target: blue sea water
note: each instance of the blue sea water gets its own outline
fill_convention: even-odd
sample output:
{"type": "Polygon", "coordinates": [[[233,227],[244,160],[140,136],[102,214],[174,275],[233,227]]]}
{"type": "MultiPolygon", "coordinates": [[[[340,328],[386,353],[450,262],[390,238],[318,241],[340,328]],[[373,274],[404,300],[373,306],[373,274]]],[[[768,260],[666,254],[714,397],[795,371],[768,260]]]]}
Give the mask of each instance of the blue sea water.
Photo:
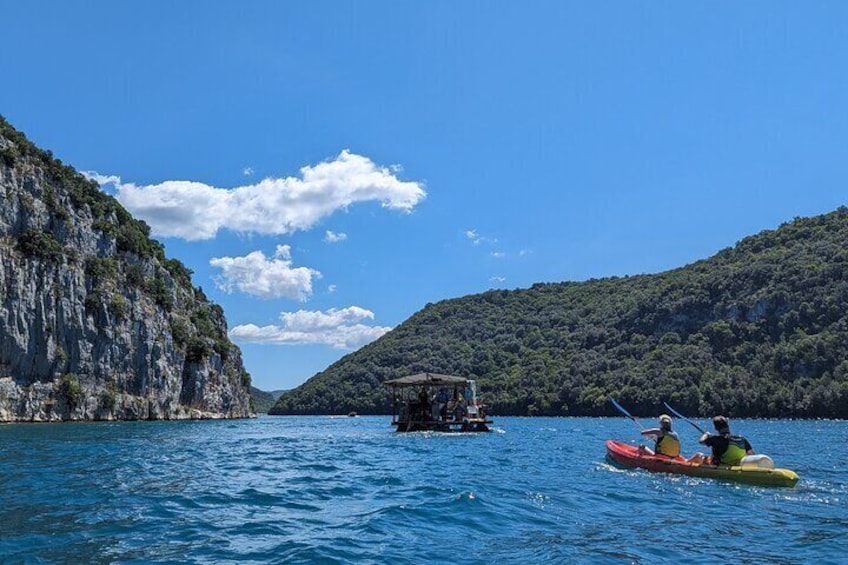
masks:
{"type": "MultiPolygon", "coordinates": [[[[638,440],[638,431],[628,419],[554,418],[497,418],[493,434],[394,434],[386,417],[264,417],[239,421],[66,424],[20,424],[0,426],[0,554],[2,563],[649,563],[666,562],[845,563],[848,558],[848,421],[733,421],[734,431],[748,436],[757,451],[769,453],[781,467],[794,468],[802,477],[796,488],[766,488],[613,468],[605,462],[604,439],[638,440]]],[[[695,448],[697,432],[678,426],[687,453],[695,448]]]]}

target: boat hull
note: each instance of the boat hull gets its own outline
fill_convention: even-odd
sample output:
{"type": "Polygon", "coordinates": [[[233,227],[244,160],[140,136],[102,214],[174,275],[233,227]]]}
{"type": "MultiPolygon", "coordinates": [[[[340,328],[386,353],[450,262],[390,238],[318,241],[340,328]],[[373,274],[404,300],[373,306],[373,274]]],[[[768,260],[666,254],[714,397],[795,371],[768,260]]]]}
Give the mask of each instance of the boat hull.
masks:
{"type": "Polygon", "coordinates": [[[423,431],[448,432],[490,432],[489,425],[493,423],[491,420],[480,419],[478,420],[454,421],[393,421],[392,425],[396,427],[396,431],[401,432],[419,432],[423,431]]]}
{"type": "Polygon", "coordinates": [[[606,440],[607,458],[621,466],[629,468],[639,468],[654,472],[658,472],[716,479],[741,483],[765,486],[794,487],[800,477],[793,471],[779,468],[771,469],[750,466],[717,466],[690,462],[679,456],[675,458],[639,453],[639,447],[611,440],[606,440]]]}

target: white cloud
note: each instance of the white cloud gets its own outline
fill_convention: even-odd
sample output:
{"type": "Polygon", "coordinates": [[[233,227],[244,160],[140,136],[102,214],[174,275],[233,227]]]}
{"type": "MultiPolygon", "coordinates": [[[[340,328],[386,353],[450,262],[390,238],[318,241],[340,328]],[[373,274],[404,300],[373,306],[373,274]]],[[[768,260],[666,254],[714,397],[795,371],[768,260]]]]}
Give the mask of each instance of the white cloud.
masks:
{"type": "Polygon", "coordinates": [[[260,251],[254,251],[243,257],[229,257],[211,258],[210,265],[222,270],[222,275],[213,278],[216,286],[229,294],[235,290],[262,298],[275,298],[284,297],[305,301],[312,293],[312,278],[321,278],[321,272],[305,267],[292,267],[291,250],[289,245],[278,245],[274,257],[269,259],[260,251]]]}
{"type": "Polygon", "coordinates": [[[505,257],[505,253],[503,252],[491,252],[491,256],[498,259],[503,258],[505,257]]]}
{"type": "Polygon", "coordinates": [[[331,284],[327,286],[328,293],[332,293],[336,292],[337,288],[337,285],[333,284],[331,284]]]}
{"type": "Polygon", "coordinates": [[[471,229],[464,232],[465,237],[471,241],[474,245],[478,245],[482,243],[493,244],[499,241],[495,238],[485,237],[479,234],[476,229],[471,229]]]}
{"type": "Polygon", "coordinates": [[[121,184],[121,177],[114,175],[103,175],[98,173],[94,171],[81,171],[81,174],[85,177],[96,182],[100,185],[105,185],[109,184],[117,186],[121,184]]]}
{"type": "Polygon", "coordinates": [[[254,170],[252,167],[248,166],[243,169],[243,175],[246,176],[251,176],[254,174],[254,170]]]}
{"type": "Polygon", "coordinates": [[[489,279],[490,282],[501,283],[505,282],[507,278],[500,276],[494,276],[489,279]]]}
{"type": "Polygon", "coordinates": [[[328,230],[325,233],[324,241],[331,243],[335,243],[345,241],[347,238],[347,234],[343,232],[338,233],[328,230]]]}
{"type": "Polygon", "coordinates": [[[203,183],[184,180],[171,180],[153,185],[138,186],[132,183],[122,183],[120,178],[89,172],[89,178],[116,185],[116,198],[135,216],[146,221],[156,235],[195,240],[212,239],[221,228],[238,232],[271,235],[281,235],[311,228],[320,220],[355,203],[377,201],[385,208],[409,212],[426,196],[422,183],[397,179],[399,169],[379,166],[366,157],[344,150],[335,159],[300,168],[300,177],[267,178],[253,184],[230,189],[217,188],[203,183]]]}
{"type": "Polygon", "coordinates": [[[374,313],[357,306],[352,306],[342,309],[331,309],[324,311],[313,311],[299,310],[295,312],[284,312],[280,314],[281,325],[271,325],[260,327],[253,324],[240,325],[233,328],[229,333],[230,338],[237,342],[280,345],[292,345],[321,344],[340,349],[351,349],[359,347],[374,340],[391,331],[391,327],[369,326],[358,322],[367,319],[374,319],[374,313]]]}

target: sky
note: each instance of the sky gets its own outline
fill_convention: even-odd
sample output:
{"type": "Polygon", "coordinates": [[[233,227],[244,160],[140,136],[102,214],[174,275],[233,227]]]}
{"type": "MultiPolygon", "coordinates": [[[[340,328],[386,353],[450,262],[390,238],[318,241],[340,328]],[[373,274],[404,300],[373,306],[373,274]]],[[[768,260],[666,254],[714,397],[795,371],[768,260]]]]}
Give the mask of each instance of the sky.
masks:
{"type": "Polygon", "coordinates": [[[841,2],[785,2],[349,1],[57,2],[0,0],[3,32],[0,53],[0,113],[38,145],[97,180],[137,217],[146,220],[167,251],[194,271],[193,282],[222,307],[255,385],[264,390],[290,389],[403,322],[427,304],[493,289],[527,288],[533,284],[660,272],[708,257],[746,236],[799,217],[826,213],[848,202],[848,4],[841,2]]]}

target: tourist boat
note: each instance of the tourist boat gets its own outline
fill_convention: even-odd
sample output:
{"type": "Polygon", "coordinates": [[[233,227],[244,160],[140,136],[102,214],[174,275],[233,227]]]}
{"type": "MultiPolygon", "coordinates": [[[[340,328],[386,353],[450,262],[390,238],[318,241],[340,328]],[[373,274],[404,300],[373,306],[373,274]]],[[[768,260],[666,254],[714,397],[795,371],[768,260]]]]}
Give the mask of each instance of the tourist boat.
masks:
{"type": "Polygon", "coordinates": [[[644,469],[653,472],[660,472],[709,478],[765,486],[793,487],[800,478],[793,470],[773,468],[773,461],[765,456],[751,456],[743,459],[743,464],[738,466],[713,465],[689,461],[682,456],[672,457],[648,453],[636,446],[612,440],[606,440],[607,459],[623,467],[644,469]]]}
{"type": "Polygon", "coordinates": [[[431,373],[421,373],[405,377],[385,381],[384,385],[391,389],[392,397],[392,424],[398,432],[430,431],[449,432],[487,432],[492,421],[486,418],[483,406],[477,397],[476,381],[461,377],[431,373]]]}

